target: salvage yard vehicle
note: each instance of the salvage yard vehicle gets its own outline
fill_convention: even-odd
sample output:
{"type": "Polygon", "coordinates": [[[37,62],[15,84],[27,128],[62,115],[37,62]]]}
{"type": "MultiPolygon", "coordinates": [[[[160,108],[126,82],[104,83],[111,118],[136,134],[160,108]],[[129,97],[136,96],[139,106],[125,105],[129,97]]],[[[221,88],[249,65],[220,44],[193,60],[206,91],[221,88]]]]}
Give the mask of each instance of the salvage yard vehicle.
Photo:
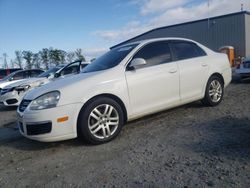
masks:
{"type": "Polygon", "coordinates": [[[36,77],[40,74],[44,72],[43,70],[39,69],[32,69],[28,70],[19,70],[14,72],[3,78],[0,82],[0,93],[2,89],[8,85],[13,84],[11,83],[19,82],[17,81],[29,78],[36,77]]]}
{"type": "Polygon", "coordinates": [[[56,80],[29,92],[25,96],[17,110],[19,128],[22,135],[28,138],[44,142],[65,140],[79,137],[93,144],[99,144],[107,142],[115,138],[119,133],[126,122],[147,115],[195,101],[200,100],[205,104],[211,106],[216,106],[222,101],[223,97],[224,89],[231,81],[231,68],[226,54],[217,53],[194,41],[180,38],[160,38],[158,39],[152,39],[131,43],[112,49],[108,52],[88,65],[81,74],[76,75],[63,79],[56,80]]]}
{"type": "Polygon", "coordinates": [[[241,64],[238,64],[240,65],[236,68],[235,73],[236,73],[240,75],[241,79],[249,78],[250,76],[250,55],[248,58],[247,56],[241,64]]]}
{"type": "Polygon", "coordinates": [[[20,68],[8,68],[6,69],[0,69],[0,81],[6,76],[7,76],[12,73],[19,70],[23,70],[20,68]]]}
{"type": "Polygon", "coordinates": [[[48,70],[48,71],[41,73],[43,74],[38,75],[38,77],[34,78],[25,79],[11,84],[3,88],[0,93],[0,103],[4,104],[6,106],[18,106],[22,100],[25,94],[32,89],[39,87],[42,85],[46,84],[51,81],[53,81],[58,78],[63,78],[80,72],[80,68],[81,69],[89,64],[86,62],[82,62],[80,59],[79,61],[75,61],[71,63],[64,65],[66,64],[59,65],[48,70]]]}

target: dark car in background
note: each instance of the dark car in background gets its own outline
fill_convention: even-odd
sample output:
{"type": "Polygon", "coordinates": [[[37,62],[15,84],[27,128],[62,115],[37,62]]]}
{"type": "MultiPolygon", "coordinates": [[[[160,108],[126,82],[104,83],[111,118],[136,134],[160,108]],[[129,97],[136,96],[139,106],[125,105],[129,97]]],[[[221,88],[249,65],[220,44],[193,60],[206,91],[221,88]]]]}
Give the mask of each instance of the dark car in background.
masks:
{"type": "Polygon", "coordinates": [[[23,69],[19,68],[11,68],[9,69],[0,69],[0,80],[4,78],[6,76],[16,71],[21,70],[23,69]]]}

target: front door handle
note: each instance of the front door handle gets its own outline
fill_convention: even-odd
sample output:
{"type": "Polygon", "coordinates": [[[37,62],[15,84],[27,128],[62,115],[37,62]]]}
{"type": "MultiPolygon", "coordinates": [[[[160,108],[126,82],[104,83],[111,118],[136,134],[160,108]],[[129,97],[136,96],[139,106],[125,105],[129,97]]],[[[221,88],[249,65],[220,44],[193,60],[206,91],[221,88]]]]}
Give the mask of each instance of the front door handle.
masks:
{"type": "Polygon", "coordinates": [[[208,66],[207,63],[202,63],[203,68],[204,67],[208,66]]]}

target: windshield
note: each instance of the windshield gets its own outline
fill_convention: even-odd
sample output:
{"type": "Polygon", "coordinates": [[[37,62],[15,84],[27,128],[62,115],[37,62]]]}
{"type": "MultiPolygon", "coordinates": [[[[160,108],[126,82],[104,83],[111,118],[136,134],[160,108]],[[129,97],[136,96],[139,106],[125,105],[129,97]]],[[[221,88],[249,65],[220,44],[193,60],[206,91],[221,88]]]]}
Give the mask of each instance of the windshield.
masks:
{"type": "Polygon", "coordinates": [[[3,81],[7,81],[8,80],[14,75],[19,72],[22,72],[20,71],[16,71],[6,76],[1,80],[3,81]]]}
{"type": "Polygon", "coordinates": [[[120,63],[138,44],[131,44],[133,45],[129,45],[113,49],[103,55],[95,60],[83,69],[82,73],[85,73],[99,71],[108,69],[114,67],[120,63]]]}
{"type": "Polygon", "coordinates": [[[43,74],[38,75],[38,77],[47,77],[47,78],[55,74],[61,67],[52,67],[54,68],[50,68],[48,71],[41,73],[43,74]]]}

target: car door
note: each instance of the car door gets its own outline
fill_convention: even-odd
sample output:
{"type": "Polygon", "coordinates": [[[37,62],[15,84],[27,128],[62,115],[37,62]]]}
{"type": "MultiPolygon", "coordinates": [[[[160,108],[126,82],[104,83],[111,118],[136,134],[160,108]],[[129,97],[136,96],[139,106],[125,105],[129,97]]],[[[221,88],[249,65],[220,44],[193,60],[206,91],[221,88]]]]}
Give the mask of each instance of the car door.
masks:
{"type": "Polygon", "coordinates": [[[68,65],[59,72],[59,77],[63,77],[61,78],[65,77],[75,74],[79,73],[80,69],[81,61],[78,61],[74,62],[68,65]]]}
{"type": "Polygon", "coordinates": [[[155,42],[148,44],[143,47],[133,56],[132,60],[136,58],[143,58],[147,64],[137,67],[133,70],[128,69],[130,63],[128,64],[127,69],[125,73],[130,100],[130,104],[132,108],[134,116],[136,116],[154,112],[165,108],[179,101],[179,72],[176,63],[172,61],[169,45],[167,41],[161,41],[159,42],[155,42]]]}
{"type": "Polygon", "coordinates": [[[207,57],[205,52],[198,46],[195,43],[186,41],[172,41],[171,43],[171,47],[180,72],[180,92],[181,100],[183,101],[195,99],[199,99],[203,94],[203,90],[206,79],[208,72],[209,66],[209,62],[207,61],[207,57]]]}

